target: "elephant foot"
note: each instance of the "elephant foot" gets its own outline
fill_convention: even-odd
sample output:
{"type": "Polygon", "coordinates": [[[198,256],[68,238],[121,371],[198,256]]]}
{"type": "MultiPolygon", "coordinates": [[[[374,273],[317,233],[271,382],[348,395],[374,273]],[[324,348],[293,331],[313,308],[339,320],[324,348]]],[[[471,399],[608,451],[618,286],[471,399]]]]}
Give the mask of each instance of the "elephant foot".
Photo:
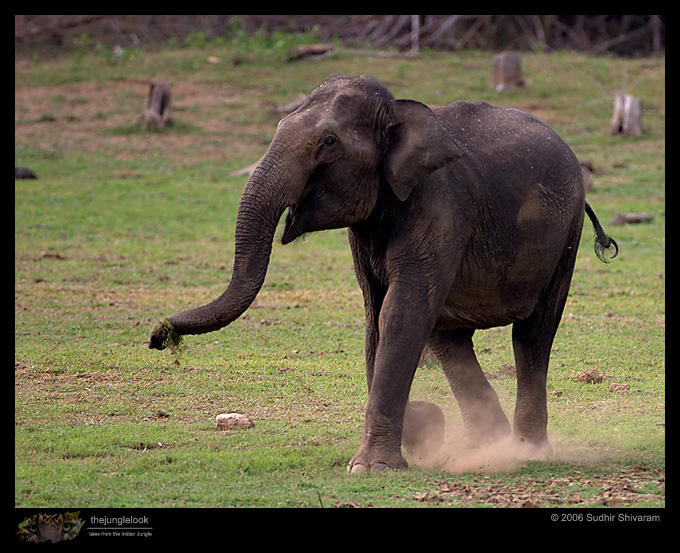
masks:
{"type": "Polygon", "coordinates": [[[444,440],[445,426],[445,418],[443,413],[437,405],[424,401],[410,401],[405,412],[402,436],[402,445],[410,454],[423,456],[434,453],[440,448],[444,440]]]}
{"type": "Polygon", "coordinates": [[[521,457],[527,460],[547,460],[554,455],[554,448],[548,440],[546,435],[536,439],[531,439],[516,433],[513,433],[513,444],[517,451],[521,452],[521,457]]]}
{"type": "Polygon", "coordinates": [[[489,420],[466,421],[464,424],[464,430],[461,444],[464,449],[474,449],[495,443],[505,438],[511,434],[511,428],[507,419],[503,413],[489,420]]]}
{"type": "Polygon", "coordinates": [[[348,464],[347,471],[352,474],[361,474],[367,472],[383,472],[389,469],[403,470],[408,468],[408,464],[402,455],[400,451],[396,452],[365,451],[361,448],[348,464]]]}
{"type": "Polygon", "coordinates": [[[369,471],[372,472],[383,472],[389,469],[389,468],[386,464],[378,462],[369,468],[362,464],[354,464],[350,471],[350,465],[348,465],[348,471],[352,474],[361,474],[369,471]]]}

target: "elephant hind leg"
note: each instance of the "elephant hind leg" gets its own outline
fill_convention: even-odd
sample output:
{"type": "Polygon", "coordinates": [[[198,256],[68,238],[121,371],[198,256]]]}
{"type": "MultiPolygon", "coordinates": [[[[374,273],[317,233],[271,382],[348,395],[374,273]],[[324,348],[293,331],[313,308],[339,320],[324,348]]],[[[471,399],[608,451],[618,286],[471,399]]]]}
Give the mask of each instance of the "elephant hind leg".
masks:
{"type": "Polygon", "coordinates": [[[552,453],[552,448],[547,437],[547,424],[548,420],[546,383],[551,348],[559,320],[540,311],[527,319],[513,325],[513,344],[517,374],[517,395],[513,428],[513,435],[516,442],[532,451],[531,455],[542,455],[552,453]]]}
{"type": "MultiPolygon", "coordinates": [[[[546,382],[551,349],[560,321],[570,286],[577,250],[575,246],[566,248],[552,279],[534,313],[526,319],[513,324],[512,336],[517,374],[517,398],[515,412],[513,433],[516,440],[532,447],[539,454],[552,452],[547,435],[547,424],[548,420],[546,382]]],[[[579,230],[573,243],[578,244],[579,230]]]]}
{"type": "Polygon", "coordinates": [[[515,410],[513,434],[516,441],[531,447],[550,450],[547,434],[547,420],[548,422],[546,383],[552,337],[534,321],[527,320],[513,325],[513,343],[517,373],[517,397],[515,410]]]}
{"type": "Polygon", "coordinates": [[[497,395],[484,375],[474,353],[472,338],[474,330],[461,329],[452,331],[434,331],[428,344],[435,353],[440,362],[461,410],[463,418],[464,428],[462,446],[470,448],[479,447],[499,440],[510,433],[510,424],[500,405],[497,395]]]}

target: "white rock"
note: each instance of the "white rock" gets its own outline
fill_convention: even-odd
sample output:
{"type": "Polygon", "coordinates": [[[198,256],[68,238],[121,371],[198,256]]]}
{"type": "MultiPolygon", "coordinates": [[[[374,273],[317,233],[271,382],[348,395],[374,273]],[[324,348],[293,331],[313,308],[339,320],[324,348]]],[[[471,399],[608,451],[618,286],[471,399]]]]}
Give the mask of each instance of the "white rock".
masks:
{"type": "Polygon", "coordinates": [[[242,414],[236,413],[224,413],[216,416],[216,424],[218,429],[245,428],[250,428],[255,426],[253,421],[248,417],[242,414]]]}

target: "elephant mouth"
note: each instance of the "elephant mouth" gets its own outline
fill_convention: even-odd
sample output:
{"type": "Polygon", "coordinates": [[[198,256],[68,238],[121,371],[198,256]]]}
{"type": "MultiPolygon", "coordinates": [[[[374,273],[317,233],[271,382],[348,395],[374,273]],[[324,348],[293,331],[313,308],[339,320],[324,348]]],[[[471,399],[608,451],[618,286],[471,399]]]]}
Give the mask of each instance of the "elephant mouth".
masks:
{"type": "Polygon", "coordinates": [[[296,214],[299,208],[299,203],[289,206],[285,221],[284,232],[281,241],[283,245],[290,243],[301,235],[302,231],[299,224],[296,224],[296,214]]]}

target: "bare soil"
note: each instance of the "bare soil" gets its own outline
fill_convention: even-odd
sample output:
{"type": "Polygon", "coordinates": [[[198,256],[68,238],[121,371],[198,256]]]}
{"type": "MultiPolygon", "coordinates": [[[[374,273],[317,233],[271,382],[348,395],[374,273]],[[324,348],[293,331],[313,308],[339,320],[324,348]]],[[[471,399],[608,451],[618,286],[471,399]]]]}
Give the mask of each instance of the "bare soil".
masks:
{"type": "MultiPolygon", "coordinates": [[[[271,135],[277,122],[275,116],[258,123],[242,121],[236,123],[225,115],[225,111],[239,108],[235,104],[245,101],[244,97],[259,92],[243,90],[225,83],[200,83],[184,82],[172,83],[172,113],[177,125],[191,125],[195,130],[187,132],[151,133],[130,133],[146,106],[151,80],[130,79],[103,84],[91,81],[65,84],[59,86],[23,88],[15,92],[15,137],[19,143],[30,142],[32,146],[59,153],[76,148],[83,153],[97,153],[103,150],[122,159],[134,159],[162,152],[165,158],[186,160],[192,151],[200,151],[200,157],[228,161],[245,157],[251,158],[253,150],[264,153],[267,144],[262,144],[263,137],[271,135]],[[229,140],[230,148],[225,148],[225,137],[237,135],[239,140],[229,140]]],[[[273,112],[275,107],[273,103],[262,108],[273,112]]]]}
{"type": "Polygon", "coordinates": [[[509,485],[494,475],[480,475],[474,479],[474,485],[460,483],[453,480],[432,480],[432,490],[414,499],[421,501],[465,506],[482,505],[497,507],[541,507],[550,506],[581,507],[601,505],[611,507],[626,507],[653,501],[665,501],[665,491],[661,494],[648,493],[644,490],[652,487],[665,489],[665,472],[654,470],[643,465],[636,465],[631,469],[625,468],[615,475],[592,476],[584,478],[578,476],[568,477],[558,477],[548,480],[543,477],[519,476],[516,481],[509,485]]]}

